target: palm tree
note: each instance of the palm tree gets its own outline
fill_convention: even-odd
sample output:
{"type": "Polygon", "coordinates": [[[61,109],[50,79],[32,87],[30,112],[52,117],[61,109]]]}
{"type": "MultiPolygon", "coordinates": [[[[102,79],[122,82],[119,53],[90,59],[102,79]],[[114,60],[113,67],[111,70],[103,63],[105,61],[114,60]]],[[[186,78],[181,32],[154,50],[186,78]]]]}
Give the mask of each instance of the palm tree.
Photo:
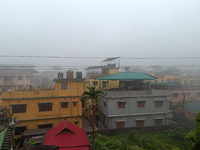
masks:
{"type": "Polygon", "coordinates": [[[86,88],[90,91],[87,91],[83,92],[82,97],[81,95],[81,100],[86,100],[87,102],[90,98],[91,100],[93,105],[93,103],[95,99],[97,104],[98,93],[99,94],[103,94],[104,96],[104,92],[100,90],[95,90],[95,87],[91,86],[92,87],[88,87],[86,88]]]}
{"type": "Polygon", "coordinates": [[[96,119],[95,113],[96,111],[96,104],[93,104],[93,103],[95,99],[97,104],[98,94],[103,94],[104,96],[104,92],[100,90],[95,90],[95,87],[91,86],[92,87],[87,87],[88,91],[83,92],[82,96],[81,97],[82,102],[84,100],[88,101],[90,98],[92,102],[93,107],[92,105],[93,112],[93,116],[90,118],[92,118],[93,126],[93,150],[94,148],[94,123],[96,119]]]}

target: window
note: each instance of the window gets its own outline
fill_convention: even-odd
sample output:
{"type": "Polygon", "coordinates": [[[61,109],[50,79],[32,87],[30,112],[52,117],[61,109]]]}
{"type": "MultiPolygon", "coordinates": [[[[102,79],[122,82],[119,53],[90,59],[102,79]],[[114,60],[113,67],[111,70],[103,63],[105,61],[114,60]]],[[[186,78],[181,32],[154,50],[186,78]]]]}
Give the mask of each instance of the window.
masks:
{"type": "Polygon", "coordinates": [[[77,102],[73,102],[73,106],[76,107],[77,103],[76,105],[77,102]]]}
{"type": "Polygon", "coordinates": [[[143,127],[144,125],[144,120],[136,120],[136,127],[143,127]]]}
{"type": "Polygon", "coordinates": [[[197,97],[200,97],[200,93],[197,93],[197,97]]]}
{"type": "Polygon", "coordinates": [[[173,78],[173,81],[179,81],[181,79],[177,78],[173,78]]]}
{"type": "Polygon", "coordinates": [[[68,108],[68,102],[61,102],[61,108],[68,108]]]}
{"type": "Polygon", "coordinates": [[[173,98],[178,98],[179,93],[173,93],[173,98]]]}
{"type": "Polygon", "coordinates": [[[62,88],[62,90],[66,90],[67,88],[67,83],[66,82],[61,84],[62,88]]]}
{"type": "Polygon", "coordinates": [[[138,101],[138,107],[145,107],[145,101],[138,101]]]}
{"type": "Polygon", "coordinates": [[[99,81],[93,81],[93,86],[97,86],[98,82],[99,81]]]}
{"type": "Polygon", "coordinates": [[[106,101],[102,102],[104,103],[104,107],[106,107],[106,101]]]}
{"type": "Polygon", "coordinates": [[[12,81],[12,76],[4,76],[4,81],[12,81]]]}
{"type": "Polygon", "coordinates": [[[107,84],[107,81],[103,81],[102,84],[103,82],[103,88],[106,88],[107,84]]]}
{"type": "Polygon", "coordinates": [[[116,128],[124,128],[125,126],[125,122],[116,122],[116,128]]]}
{"type": "Polygon", "coordinates": [[[78,121],[77,122],[76,120],[75,125],[78,125],[78,121]]]}
{"type": "Polygon", "coordinates": [[[163,107],[163,101],[155,101],[155,107],[163,107]]]}
{"type": "Polygon", "coordinates": [[[39,124],[41,125],[38,124],[39,129],[50,128],[52,128],[53,124],[54,123],[48,123],[46,124],[39,124]]]}
{"type": "Polygon", "coordinates": [[[46,111],[52,111],[52,103],[42,103],[38,104],[39,106],[39,112],[46,111]]]}
{"type": "Polygon", "coordinates": [[[23,80],[23,76],[18,76],[18,80],[23,80]]]}
{"type": "Polygon", "coordinates": [[[167,79],[167,82],[172,81],[172,79],[167,79]]]}
{"type": "Polygon", "coordinates": [[[15,127],[15,135],[22,135],[22,134],[26,129],[27,131],[27,127],[25,126],[21,127],[15,127]]]}
{"type": "Polygon", "coordinates": [[[156,126],[161,125],[162,125],[162,120],[164,119],[155,119],[155,124],[156,126]]]}
{"type": "Polygon", "coordinates": [[[17,105],[19,104],[15,105],[11,105],[12,107],[12,113],[26,113],[26,104],[17,105]]]}
{"type": "Polygon", "coordinates": [[[125,108],[125,102],[118,102],[118,109],[123,108],[125,108]]]}

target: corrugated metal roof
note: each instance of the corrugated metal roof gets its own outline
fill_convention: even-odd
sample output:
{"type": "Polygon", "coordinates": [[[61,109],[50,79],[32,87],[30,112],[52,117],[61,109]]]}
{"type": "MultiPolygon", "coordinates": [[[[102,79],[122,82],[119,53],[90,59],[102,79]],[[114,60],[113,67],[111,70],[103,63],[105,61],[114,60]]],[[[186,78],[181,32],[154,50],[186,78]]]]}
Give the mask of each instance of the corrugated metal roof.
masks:
{"type": "Polygon", "coordinates": [[[90,144],[88,140],[87,136],[85,132],[82,128],[80,128],[73,124],[65,120],[58,125],[52,129],[48,131],[47,131],[44,142],[44,145],[52,145],[64,148],[71,148],[89,146],[90,144]]]}
{"type": "Polygon", "coordinates": [[[96,79],[99,80],[152,80],[157,79],[157,78],[146,73],[142,72],[121,72],[114,74],[98,78],[96,79]]]}
{"type": "Polygon", "coordinates": [[[183,105],[185,106],[184,107],[192,114],[197,114],[200,110],[200,103],[187,103],[183,105]]]}
{"type": "Polygon", "coordinates": [[[111,61],[119,58],[121,57],[111,57],[113,58],[108,58],[102,61],[102,62],[111,61]]]}

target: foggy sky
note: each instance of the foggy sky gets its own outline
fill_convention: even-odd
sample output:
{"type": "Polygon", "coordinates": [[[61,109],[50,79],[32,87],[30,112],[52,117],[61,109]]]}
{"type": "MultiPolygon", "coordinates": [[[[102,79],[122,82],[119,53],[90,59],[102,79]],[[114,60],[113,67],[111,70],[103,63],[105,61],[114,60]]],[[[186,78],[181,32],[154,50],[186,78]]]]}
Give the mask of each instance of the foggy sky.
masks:
{"type": "MultiPolygon", "coordinates": [[[[117,56],[126,57],[173,57],[200,56],[200,0],[195,0],[190,1],[186,0],[167,0],[163,1],[157,0],[108,0],[95,1],[83,0],[53,0],[36,0],[32,1],[22,0],[0,0],[0,55],[37,55],[60,56],[86,56],[113,57],[117,56]]],[[[96,65],[100,65],[101,59],[88,60],[84,59],[79,60],[75,59],[47,59],[25,58],[0,58],[0,63],[9,63],[20,64],[25,63],[39,65],[75,65],[79,66],[96,65]]],[[[199,60],[141,60],[120,60],[124,65],[129,64],[178,64],[184,63],[185,64],[196,63],[200,64],[199,60]]]]}

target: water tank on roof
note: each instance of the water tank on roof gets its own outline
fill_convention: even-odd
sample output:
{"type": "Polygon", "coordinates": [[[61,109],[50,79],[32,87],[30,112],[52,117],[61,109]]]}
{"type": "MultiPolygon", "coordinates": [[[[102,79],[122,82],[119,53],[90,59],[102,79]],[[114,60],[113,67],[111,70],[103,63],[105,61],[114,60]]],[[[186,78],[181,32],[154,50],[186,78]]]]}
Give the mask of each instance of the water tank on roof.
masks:
{"type": "Polygon", "coordinates": [[[63,74],[64,73],[60,72],[58,74],[58,79],[63,79],[63,74]]]}
{"type": "Polygon", "coordinates": [[[69,70],[68,72],[67,70],[67,79],[73,79],[73,71],[69,70]]]}
{"type": "Polygon", "coordinates": [[[76,78],[78,79],[82,79],[82,72],[76,72],[76,78]]]}

